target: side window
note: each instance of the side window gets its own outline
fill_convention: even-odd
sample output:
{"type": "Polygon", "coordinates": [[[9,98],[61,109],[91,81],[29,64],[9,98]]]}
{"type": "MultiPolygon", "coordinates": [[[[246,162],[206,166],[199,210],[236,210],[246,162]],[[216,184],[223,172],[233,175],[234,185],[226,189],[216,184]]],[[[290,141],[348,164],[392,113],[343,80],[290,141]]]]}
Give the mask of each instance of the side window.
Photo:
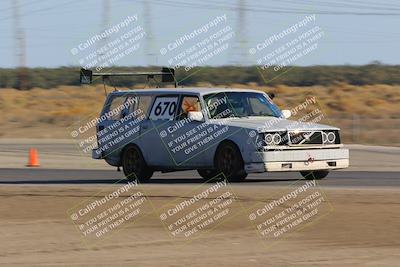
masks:
{"type": "Polygon", "coordinates": [[[260,99],[252,97],[253,98],[249,98],[249,103],[253,113],[252,115],[256,115],[265,113],[265,109],[266,109],[265,103],[262,103],[260,100],[260,99]]]}
{"type": "Polygon", "coordinates": [[[177,109],[178,103],[178,96],[157,96],[155,100],[152,107],[149,118],[151,119],[149,120],[173,120],[177,109]]]}
{"type": "Polygon", "coordinates": [[[106,109],[107,116],[109,120],[120,120],[121,118],[122,111],[123,111],[125,107],[124,106],[126,96],[114,96],[111,100],[108,109],[106,109]]]}
{"type": "Polygon", "coordinates": [[[197,96],[184,96],[181,103],[180,109],[178,115],[180,116],[177,118],[181,120],[187,118],[188,114],[188,112],[193,111],[201,111],[201,107],[199,99],[197,96]]]}
{"type": "Polygon", "coordinates": [[[137,112],[139,112],[138,115],[139,116],[147,116],[149,109],[151,104],[152,98],[151,96],[144,95],[140,95],[142,96],[139,96],[138,103],[136,107],[137,112]]]}
{"type": "Polygon", "coordinates": [[[136,108],[139,97],[135,95],[128,95],[126,98],[124,105],[125,107],[122,111],[122,113],[120,117],[123,118],[134,111],[133,110],[137,109],[136,108]]]}
{"type": "Polygon", "coordinates": [[[234,111],[232,110],[232,106],[226,94],[224,93],[216,93],[218,94],[213,94],[205,96],[204,98],[210,118],[213,119],[221,118],[225,118],[229,117],[234,114],[234,111]]]}

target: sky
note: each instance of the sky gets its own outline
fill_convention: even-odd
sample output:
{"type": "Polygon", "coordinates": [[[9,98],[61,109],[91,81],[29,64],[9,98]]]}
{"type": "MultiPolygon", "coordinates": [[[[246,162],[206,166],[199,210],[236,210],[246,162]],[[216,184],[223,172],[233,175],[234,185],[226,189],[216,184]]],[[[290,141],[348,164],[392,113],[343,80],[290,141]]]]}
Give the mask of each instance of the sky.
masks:
{"type": "Polygon", "coordinates": [[[185,61],[193,64],[217,66],[226,65],[250,65],[257,64],[261,58],[275,52],[284,44],[289,52],[288,42],[301,38],[301,34],[316,28],[318,32],[312,51],[292,61],[293,65],[305,66],[314,65],[340,65],[345,64],[360,65],[378,61],[387,64],[400,64],[399,46],[400,36],[400,1],[376,0],[219,0],[186,1],[182,0],[151,0],[147,1],[117,0],[0,0],[0,67],[6,68],[19,66],[18,47],[16,40],[16,28],[21,29],[25,33],[26,65],[32,67],[83,66],[94,61],[90,55],[94,52],[99,56],[98,49],[104,45],[110,47],[109,42],[120,40],[124,34],[133,30],[134,34],[125,39],[130,41],[129,45],[119,50],[117,54],[126,51],[123,56],[110,55],[107,60],[113,58],[112,64],[120,66],[172,65],[184,62],[182,58],[194,57],[194,52],[189,51],[194,45],[199,52],[203,47],[201,41],[213,40],[221,43],[209,49],[202,60],[185,61]],[[79,48],[93,36],[135,17],[138,18],[84,50],[79,48]],[[264,49],[257,48],[272,36],[279,34],[283,37],[264,49]],[[306,20],[314,15],[314,20],[298,28],[297,32],[285,33],[286,30],[306,20]],[[13,4],[19,9],[19,26],[16,27],[13,4]],[[193,35],[176,48],[176,40],[189,34],[193,35]],[[197,32],[205,25],[209,25],[214,21],[219,21],[216,25],[210,26],[207,32],[197,32]],[[251,48],[258,49],[254,55],[249,52],[251,48]],[[74,48],[79,50],[77,54],[73,53],[74,48]]]}

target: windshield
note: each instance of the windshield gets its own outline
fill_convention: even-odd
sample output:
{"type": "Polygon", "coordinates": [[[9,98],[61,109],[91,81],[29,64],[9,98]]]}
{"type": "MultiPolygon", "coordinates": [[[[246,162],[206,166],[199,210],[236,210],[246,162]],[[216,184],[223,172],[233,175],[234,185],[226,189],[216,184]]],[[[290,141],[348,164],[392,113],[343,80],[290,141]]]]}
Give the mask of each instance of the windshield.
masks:
{"type": "Polygon", "coordinates": [[[223,93],[211,94],[206,95],[203,97],[207,108],[208,114],[211,119],[234,117],[263,116],[281,117],[282,114],[278,107],[269,100],[265,95],[261,93],[251,92],[221,92],[223,93]]]}

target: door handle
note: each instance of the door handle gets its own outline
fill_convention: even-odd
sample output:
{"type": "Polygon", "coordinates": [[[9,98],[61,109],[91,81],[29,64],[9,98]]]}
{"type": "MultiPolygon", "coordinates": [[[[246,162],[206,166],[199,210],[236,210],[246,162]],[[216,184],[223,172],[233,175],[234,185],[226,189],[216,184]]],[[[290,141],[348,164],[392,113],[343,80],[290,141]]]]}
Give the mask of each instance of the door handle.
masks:
{"type": "Polygon", "coordinates": [[[148,129],[148,125],[142,125],[142,129],[148,129]]]}

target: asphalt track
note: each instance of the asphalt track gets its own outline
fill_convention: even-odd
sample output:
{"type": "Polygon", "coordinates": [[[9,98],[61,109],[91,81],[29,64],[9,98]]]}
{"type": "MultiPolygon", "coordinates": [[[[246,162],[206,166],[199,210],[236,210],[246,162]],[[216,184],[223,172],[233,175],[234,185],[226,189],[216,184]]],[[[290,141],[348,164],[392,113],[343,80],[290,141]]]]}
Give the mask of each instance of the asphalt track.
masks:
{"type": "MultiPolygon", "coordinates": [[[[31,169],[26,168],[22,169],[4,168],[0,170],[0,185],[12,184],[25,185],[30,185],[34,184],[39,185],[66,184],[77,185],[75,184],[89,185],[96,184],[111,185],[115,183],[125,183],[123,179],[123,173],[112,170],[96,170],[52,169],[31,169]]],[[[323,180],[319,181],[319,186],[336,187],[396,187],[400,186],[400,172],[362,171],[333,171],[323,180]]],[[[244,186],[249,185],[265,186],[274,185],[289,185],[301,178],[300,173],[274,173],[250,174],[245,181],[239,184],[244,186]]],[[[181,172],[162,173],[156,172],[148,184],[199,184],[204,182],[198,175],[196,171],[179,171],[181,172]]]]}

